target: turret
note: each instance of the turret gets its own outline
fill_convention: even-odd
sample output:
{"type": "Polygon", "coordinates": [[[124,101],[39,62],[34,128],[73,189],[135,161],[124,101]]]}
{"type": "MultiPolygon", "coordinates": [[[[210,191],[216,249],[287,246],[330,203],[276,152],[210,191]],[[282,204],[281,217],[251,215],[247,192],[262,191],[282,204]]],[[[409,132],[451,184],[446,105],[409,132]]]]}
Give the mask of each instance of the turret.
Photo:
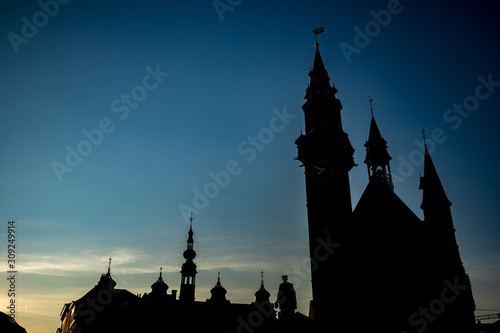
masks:
{"type": "Polygon", "coordinates": [[[196,253],[193,248],[194,241],[193,236],[192,224],[193,218],[191,213],[190,224],[190,228],[188,234],[187,244],[187,248],[184,252],[183,255],[186,260],[182,266],[181,273],[181,283],[179,299],[180,301],[189,302],[193,302],[195,299],[195,278],[197,273],[196,264],[192,261],[196,257],[196,253]]]}
{"type": "Polygon", "coordinates": [[[371,119],[369,135],[368,139],[365,144],[366,150],[366,157],[364,162],[367,166],[369,179],[374,177],[378,177],[384,180],[393,191],[394,189],[389,161],[392,159],[387,150],[387,143],[381,135],[373,114],[373,110],[372,103],[373,99],[369,98],[371,115],[371,119]]]}

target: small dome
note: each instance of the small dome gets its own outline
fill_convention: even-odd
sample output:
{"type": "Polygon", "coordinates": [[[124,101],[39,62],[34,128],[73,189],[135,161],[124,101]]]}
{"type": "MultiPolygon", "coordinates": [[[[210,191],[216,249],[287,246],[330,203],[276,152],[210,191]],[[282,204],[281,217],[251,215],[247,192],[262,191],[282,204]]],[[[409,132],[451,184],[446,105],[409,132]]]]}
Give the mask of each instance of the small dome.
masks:
{"type": "Polygon", "coordinates": [[[151,288],[153,292],[158,293],[166,293],[169,287],[168,286],[163,280],[162,277],[162,273],[160,270],[160,275],[157,281],[156,282],[152,284],[151,288]]]}
{"type": "Polygon", "coordinates": [[[210,301],[215,302],[219,302],[224,303],[228,302],[225,295],[226,295],[227,291],[221,284],[220,281],[220,273],[216,284],[211,290],[211,296],[210,301]]]}

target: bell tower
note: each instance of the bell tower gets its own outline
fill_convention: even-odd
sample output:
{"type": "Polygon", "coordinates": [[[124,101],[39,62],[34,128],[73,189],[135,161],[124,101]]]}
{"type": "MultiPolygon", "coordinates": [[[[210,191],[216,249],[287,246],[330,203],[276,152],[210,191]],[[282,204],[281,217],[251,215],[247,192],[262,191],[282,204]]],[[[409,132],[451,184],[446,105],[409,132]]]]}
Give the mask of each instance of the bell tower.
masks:
{"type": "Polygon", "coordinates": [[[192,261],[196,257],[196,253],[193,248],[194,241],[193,236],[192,224],[193,218],[191,212],[190,223],[190,228],[188,234],[187,244],[187,248],[184,252],[183,255],[186,261],[182,266],[181,273],[181,283],[179,299],[180,301],[189,302],[194,302],[195,298],[195,277],[197,273],[196,264],[192,261]]]}
{"type": "Polygon", "coordinates": [[[373,99],[369,97],[371,116],[370,130],[368,139],[365,144],[366,150],[366,157],[364,162],[367,166],[369,179],[376,177],[382,178],[394,192],[394,186],[392,180],[390,165],[389,161],[392,159],[387,150],[387,143],[385,139],[383,139],[373,115],[373,109],[372,105],[373,99]]]}
{"type": "Polygon", "coordinates": [[[298,152],[297,160],[301,162],[305,172],[306,193],[313,299],[311,306],[311,316],[319,320],[328,320],[332,315],[333,307],[332,302],[338,299],[337,291],[342,289],[341,278],[342,271],[339,267],[339,257],[331,249],[343,243],[347,237],[348,232],[347,228],[352,215],[352,209],[349,178],[349,172],[355,164],[353,157],[354,151],[346,133],[342,129],[341,115],[342,103],[334,96],[338,91],[335,87],[330,85],[330,79],[323,63],[317,40],[317,34],[323,32],[323,28],[312,31],[316,34],[315,54],[313,68],[309,73],[310,82],[305,95],[306,102],[302,107],[305,119],[305,130],[296,141],[298,152]],[[325,244],[337,243],[325,250],[325,244]]]}

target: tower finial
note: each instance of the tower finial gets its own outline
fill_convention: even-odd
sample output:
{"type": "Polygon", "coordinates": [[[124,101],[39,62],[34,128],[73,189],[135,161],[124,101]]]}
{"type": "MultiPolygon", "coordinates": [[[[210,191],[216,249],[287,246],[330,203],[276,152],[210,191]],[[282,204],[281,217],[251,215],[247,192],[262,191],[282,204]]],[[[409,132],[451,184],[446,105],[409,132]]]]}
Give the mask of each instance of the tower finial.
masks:
{"type": "Polygon", "coordinates": [[[112,258],[110,256],[108,266],[108,275],[110,275],[110,271],[112,258]]]}
{"type": "Polygon", "coordinates": [[[369,96],[369,100],[370,106],[371,115],[373,116],[373,113],[374,109],[372,105],[373,100],[374,99],[370,97],[372,96],[369,96]]]}
{"type": "Polygon", "coordinates": [[[160,268],[160,278],[162,275],[162,265],[160,268]]]}
{"type": "Polygon", "coordinates": [[[263,270],[261,270],[261,284],[263,284],[263,270]]]}
{"type": "Polygon", "coordinates": [[[316,40],[315,46],[318,47],[319,45],[318,38],[318,34],[323,33],[324,31],[324,27],[319,27],[321,28],[317,28],[312,32],[315,34],[316,40]]]}
{"type": "Polygon", "coordinates": [[[426,143],[426,138],[427,138],[429,137],[425,135],[425,129],[422,129],[422,137],[421,137],[424,141],[424,146],[426,143]]]}
{"type": "Polygon", "coordinates": [[[190,227],[192,227],[193,216],[193,212],[191,212],[190,221],[190,227]]]}

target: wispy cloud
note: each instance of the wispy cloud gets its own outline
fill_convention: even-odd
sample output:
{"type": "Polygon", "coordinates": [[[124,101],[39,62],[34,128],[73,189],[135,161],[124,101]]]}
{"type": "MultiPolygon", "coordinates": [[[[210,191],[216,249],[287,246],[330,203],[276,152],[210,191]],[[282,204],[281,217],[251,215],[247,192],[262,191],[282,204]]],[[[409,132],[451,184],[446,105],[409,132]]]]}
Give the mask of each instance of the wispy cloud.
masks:
{"type": "MultiPolygon", "coordinates": [[[[22,256],[22,260],[18,265],[18,271],[24,273],[61,276],[70,276],[83,273],[88,274],[101,273],[105,271],[107,267],[107,258],[103,256],[102,251],[92,250],[87,250],[80,253],[73,253],[63,252],[48,254],[24,253],[22,256]]],[[[142,263],[146,261],[147,255],[141,253],[133,249],[125,248],[117,248],[111,251],[110,255],[113,259],[115,268],[119,270],[125,266],[128,267],[133,264],[140,265],[139,269],[144,273],[144,268],[142,263]]]]}

